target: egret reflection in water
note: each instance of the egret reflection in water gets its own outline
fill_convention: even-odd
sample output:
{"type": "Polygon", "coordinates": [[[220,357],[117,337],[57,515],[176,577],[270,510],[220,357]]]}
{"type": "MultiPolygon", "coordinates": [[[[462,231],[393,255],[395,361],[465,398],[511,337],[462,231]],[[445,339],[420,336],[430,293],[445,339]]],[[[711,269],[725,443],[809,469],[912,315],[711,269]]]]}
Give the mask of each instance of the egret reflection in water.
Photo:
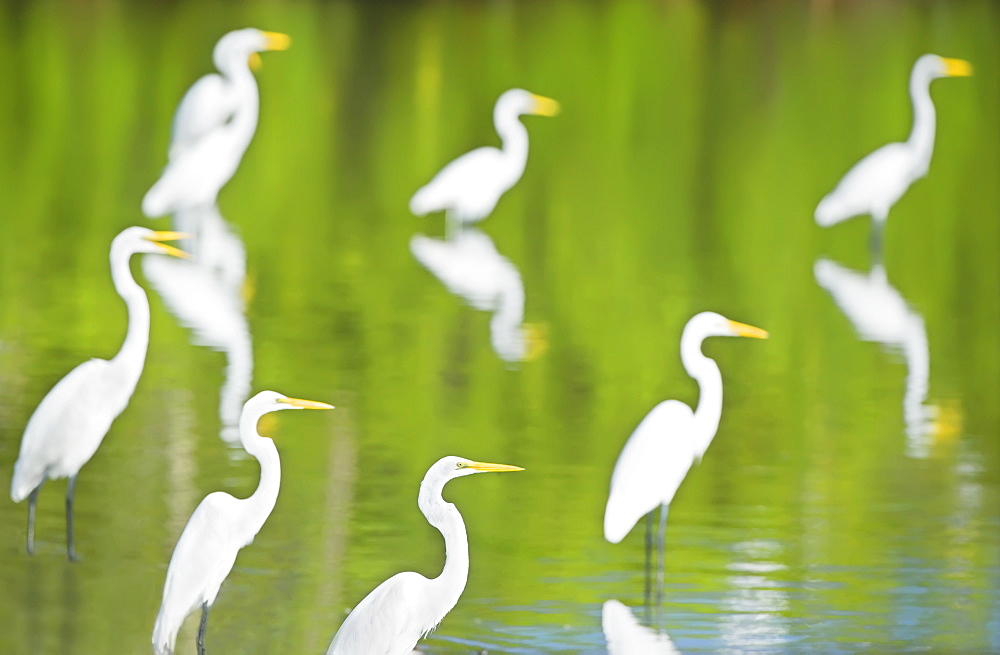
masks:
{"type": "Polygon", "coordinates": [[[602,606],[602,627],[609,655],[673,655],[680,652],[675,646],[665,631],[658,630],[642,625],[629,608],[617,600],[608,600],[602,606]]]}
{"type": "Polygon", "coordinates": [[[907,440],[907,454],[912,457],[923,458],[928,456],[937,411],[935,407],[925,405],[928,389],[930,359],[927,334],[923,317],[907,303],[897,289],[890,284],[881,261],[875,264],[867,274],[848,269],[830,260],[819,258],[814,265],[814,273],[817,283],[830,294],[835,303],[853,325],[859,337],[863,340],[877,342],[901,353],[907,368],[903,401],[903,415],[907,440]]]}
{"type": "Polygon", "coordinates": [[[475,228],[464,227],[446,241],[417,234],[411,239],[410,249],[416,259],[442,282],[448,290],[478,310],[492,312],[490,323],[490,341],[493,349],[500,358],[509,363],[533,358],[543,345],[543,337],[535,326],[523,323],[525,294],[521,275],[513,263],[498,252],[491,237],[475,228]]]}
{"type": "Polygon", "coordinates": [[[224,353],[227,361],[224,380],[220,391],[219,410],[221,425],[220,435],[227,443],[239,445],[238,423],[243,403],[250,394],[253,370],[253,346],[243,298],[246,268],[246,256],[243,242],[212,204],[178,212],[174,218],[175,225],[182,225],[196,237],[191,240],[194,259],[189,261],[150,259],[143,262],[144,273],[179,322],[192,330],[192,342],[224,353]]]}

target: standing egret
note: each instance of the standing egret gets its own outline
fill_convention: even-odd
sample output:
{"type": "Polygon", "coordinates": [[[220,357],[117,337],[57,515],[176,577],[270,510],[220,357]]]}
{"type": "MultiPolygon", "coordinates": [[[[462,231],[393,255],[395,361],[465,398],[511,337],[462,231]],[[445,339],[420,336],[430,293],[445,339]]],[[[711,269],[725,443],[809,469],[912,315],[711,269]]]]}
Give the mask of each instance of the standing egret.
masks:
{"type": "MultiPolygon", "coordinates": [[[[698,382],[700,389],[699,403],[695,411],[679,401],[667,400],[655,406],[630,436],[614,467],[604,519],[604,536],[610,543],[619,543],[641,517],[660,507],[659,545],[662,550],[667,508],[692,464],[702,458],[717,431],[722,412],[722,377],[717,363],[700,352],[703,339],[715,336],[738,336],[767,339],[768,333],[759,328],[735,322],[713,312],[702,312],[691,318],[683,329],[680,347],[682,363],[688,374],[698,382]]],[[[651,546],[651,523],[647,523],[647,549],[651,546]]]]}
{"type": "Polygon", "coordinates": [[[490,214],[501,196],[519,180],[525,168],[528,152],[528,133],[518,117],[524,114],[555,116],[560,110],[559,102],[519,89],[511,89],[501,95],[494,106],[494,124],[503,144],[502,150],[492,147],[478,148],[449,163],[427,184],[415,193],[409,203],[410,211],[419,217],[433,211],[446,210],[448,219],[459,224],[479,222],[490,214]]]}
{"type": "Polygon", "coordinates": [[[870,214],[875,222],[873,234],[878,234],[885,224],[890,210],[912,183],[927,174],[933,149],[935,136],[935,109],[929,93],[930,82],[939,77],[972,75],[972,66],[964,60],[943,58],[932,54],[926,54],[917,59],[911,73],[909,87],[914,113],[913,127],[907,142],[891,143],[876,150],[864,158],[848,171],[834,190],[822,199],[815,211],[815,221],[822,226],[829,226],[857,215],[870,214]]]}
{"type": "Polygon", "coordinates": [[[251,60],[259,59],[258,51],[283,50],[290,46],[290,38],[286,35],[249,28],[231,32],[223,36],[215,46],[212,58],[222,75],[212,74],[200,78],[184,96],[175,115],[167,165],[160,178],[146,194],[142,202],[142,210],[149,218],[157,217],[184,209],[214,203],[221,188],[232,178],[256,130],[259,111],[259,92],[250,65],[251,60]]]}
{"type": "Polygon", "coordinates": [[[330,404],[285,397],[273,391],[262,391],[245,403],[240,419],[240,437],[247,452],[258,460],[261,472],[259,485],[253,494],[245,499],[238,499],[225,492],[214,492],[205,497],[195,510],[181,534],[169,563],[161,606],[156,619],[152,640],[155,652],[161,654],[173,652],[177,633],[187,615],[200,606],[202,613],[197,640],[198,655],[204,654],[204,640],[209,608],[214,602],[222,584],[232,569],[239,551],[252,542],[274,508],[280,485],[280,459],[273,441],[257,434],[257,423],[262,416],[271,412],[288,409],[334,409],[330,404]]]}
{"type": "Polygon", "coordinates": [[[159,242],[187,238],[185,234],[173,232],[158,232],[142,227],[130,227],[118,234],[111,243],[110,254],[112,280],[118,293],[126,303],[128,314],[127,332],[121,349],[112,360],[92,359],[76,367],[49,391],[30,418],[25,429],[11,484],[11,499],[17,502],[29,497],[27,540],[27,552],[34,553],[34,518],[39,490],[46,479],[69,478],[66,501],[67,554],[71,561],[76,559],[73,537],[73,497],[77,475],[84,464],[94,455],[114,420],[127,406],[143,369],[149,338],[150,311],[147,296],[132,276],[129,265],[131,255],[139,253],[160,253],[180,257],[188,257],[183,251],[159,242]]]}
{"type": "Polygon", "coordinates": [[[436,626],[457,603],[467,582],[469,566],[468,539],[462,516],[454,505],[443,500],[442,489],[447,482],[455,478],[478,473],[520,471],[521,467],[477,462],[454,456],[446,456],[432,465],[421,483],[417,504],[430,524],[439,530],[445,539],[446,559],[442,573],[437,578],[429,579],[415,572],[400,573],[383,582],[356,606],[341,626],[327,651],[327,655],[408,655],[420,639],[436,626]]]}

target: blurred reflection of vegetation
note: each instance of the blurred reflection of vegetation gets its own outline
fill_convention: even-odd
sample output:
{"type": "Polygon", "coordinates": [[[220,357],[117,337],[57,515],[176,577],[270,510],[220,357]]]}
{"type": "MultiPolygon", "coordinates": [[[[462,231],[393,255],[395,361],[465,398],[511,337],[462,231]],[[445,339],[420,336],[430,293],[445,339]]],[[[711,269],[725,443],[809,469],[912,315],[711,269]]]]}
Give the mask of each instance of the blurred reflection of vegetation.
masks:
{"type": "MultiPolygon", "coordinates": [[[[767,328],[775,338],[760,352],[710,347],[727,377],[727,408],[712,455],[686,485],[671,518],[675,579],[722,595],[729,552],[749,524],[758,539],[779,545],[782,583],[829,582],[831,589],[790,599],[782,611],[788,620],[852,609],[875,619],[836,625],[829,641],[905,640],[893,589],[920,584],[933,588],[914,634],[922,644],[945,650],[994,646],[998,563],[1000,306],[1000,86],[997,6],[991,2],[854,5],[814,14],[803,8],[684,2],[413,4],[219,2],[154,5],[49,1],[0,7],[0,185],[6,234],[0,242],[0,487],[6,485],[25,419],[51,383],[84,358],[114,352],[124,310],[109,283],[106,252],[111,237],[125,225],[142,222],[138,202],[163,166],[171,113],[189,83],[209,70],[211,46],[228,29],[250,25],[291,33],[293,49],[264,59],[260,127],[240,170],[219,197],[224,215],[242,230],[255,294],[247,311],[256,346],[255,386],[326,400],[349,409],[312,434],[293,416],[276,426],[286,474],[277,510],[252,550],[242,556],[214,634],[237,648],[315,652],[326,646],[345,608],[393,571],[438,567],[441,545],[415,508],[416,485],[429,463],[446,453],[527,466],[523,480],[496,480],[453,490],[468,520],[474,567],[466,596],[524,608],[540,600],[595,604],[641,585],[578,583],[610,571],[635,568],[638,548],[606,548],[598,535],[610,468],[627,434],[654,402],[669,395],[692,401],[694,392],[675,356],[680,326],[694,312],[708,307],[767,328]],[[867,219],[820,231],[810,219],[817,200],[860,155],[906,132],[911,118],[905,78],[915,57],[928,50],[971,60],[977,77],[933,88],[940,124],[932,171],[897,204],[886,234],[886,267],[899,290],[925,317],[931,352],[930,400],[958,403],[965,428],[926,462],[906,461],[898,396],[905,369],[855,337],[810,273],[819,253],[865,270],[867,219]],[[565,113],[532,133],[532,151],[524,178],[483,226],[524,276],[527,320],[549,323],[547,355],[512,372],[491,353],[484,316],[460,306],[407,255],[410,236],[441,226],[406,213],[408,195],[444,162],[491,136],[490,109],[500,89],[519,85],[562,101],[565,113]],[[899,499],[918,504],[926,514],[898,516],[899,499]],[[914,578],[905,561],[936,568],[914,578]]],[[[257,480],[253,463],[229,465],[216,438],[221,356],[185,346],[186,334],[155,301],[148,367],[135,399],[86,473],[104,481],[80,492],[90,570],[66,571],[50,552],[30,561],[19,555],[22,506],[0,508],[1,559],[0,648],[6,652],[140,652],[146,648],[170,550],[193,502],[211,488],[247,494],[257,480]],[[195,467],[179,490],[163,462],[171,439],[187,439],[195,467]]],[[[508,612],[502,621],[562,626],[597,621],[558,607],[553,613],[508,612]]],[[[472,636],[487,607],[469,602],[448,616],[447,634],[472,636]]]]}

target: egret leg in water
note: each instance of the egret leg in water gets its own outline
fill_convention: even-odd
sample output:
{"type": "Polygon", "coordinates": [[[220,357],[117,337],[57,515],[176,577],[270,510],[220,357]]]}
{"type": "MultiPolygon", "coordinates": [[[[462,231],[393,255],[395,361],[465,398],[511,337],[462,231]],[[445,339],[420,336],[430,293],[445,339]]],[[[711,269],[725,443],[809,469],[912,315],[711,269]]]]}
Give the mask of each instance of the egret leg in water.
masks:
{"type": "Polygon", "coordinates": [[[198,655],[205,655],[204,640],[205,634],[206,632],[209,607],[207,603],[203,603],[202,608],[202,612],[197,639],[197,647],[198,655]]]}
{"type": "Polygon", "coordinates": [[[35,513],[38,495],[41,488],[44,483],[43,479],[35,488],[31,493],[29,497],[28,519],[27,538],[27,550],[28,554],[34,554],[34,535],[35,513]]]}
{"type": "Polygon", "coordinates": [[[73,534],[73,506],[75,487],[77,475],[69,476],[66,499],[66,518],[67,540],[67,553],[70,561],[77,561],[74,545],[73,534]]]}

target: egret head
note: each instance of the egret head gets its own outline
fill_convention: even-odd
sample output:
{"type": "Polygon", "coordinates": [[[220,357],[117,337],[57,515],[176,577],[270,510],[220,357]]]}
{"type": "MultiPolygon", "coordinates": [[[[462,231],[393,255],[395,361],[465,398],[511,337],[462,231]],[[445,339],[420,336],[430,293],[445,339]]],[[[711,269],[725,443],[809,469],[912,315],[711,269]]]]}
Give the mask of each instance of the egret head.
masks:
{"type": "Polygon", "coordinates": [[[510,89],[502,94],[497,101],[495,108],[495,115],[504,114],[510,114],[519,115],[526,114],[546,116],[556,116],[560,110],[560,106],[558,102],[549,98],[533,94],[523,89],[510,89]]]}
{"type": "Polygon", "coordinates": [[[914,72],[921,71],[930,79],[955,76],[972,76],[972,65],[966,60],[947,58],[932,54],[927,54],[920,57],[917,61],[914,67],[914,72]]]}
{"type": "Polygon", "coordinates": [[[446,456],[436,462],[429,470],[425,480],[433,476],[450,479],[480,473],[521,471],[525,469],[516,466],[479,462],[455,456],[446,456]]]}
{"type": "Polygon", "coordinates": [[[165,254],[177,257],[191,259],[189,254],[177,248],[160,242],[192,238],[191,235],[186,233],[163,231],[155,231],[147,228],[135,226],[127,228],[117,235],[112,243],[112,252],[117,251],[123,252],[129,255],[139,253],[165,254]]]}
{"type": "Polygon", "coordinates": [[[767,332],[759,328],[730,320],[715,312],[703,312],[696,315],[689,320],[684,330],[685,334],[690,333],[697,334],[702,338],[717,336],[738,336],[765,339],[769,336],[767,332]]]}
{"type": "Polygon", "coordinates": [[[213,52],[213,59],[218,69],[224,71],[234,64],[248,62],[252,69],[259,68],[261,61],[258,52],[273,50],[285,50],[289,48],[291,42],[290,37],[282,33],[268,32],[252,28],[247,28],[226,33],[217,43],[213,52]]]}
{"type": "Polygon", "coordinates": [[[275,411],[290,409],[320,409],[325,410],[334,409],[334,406],[325,403],[288,397],[274,391],[261,391],[246,402],[244,408],[244,413],[251,413],[261,415],[275,411]]]}

